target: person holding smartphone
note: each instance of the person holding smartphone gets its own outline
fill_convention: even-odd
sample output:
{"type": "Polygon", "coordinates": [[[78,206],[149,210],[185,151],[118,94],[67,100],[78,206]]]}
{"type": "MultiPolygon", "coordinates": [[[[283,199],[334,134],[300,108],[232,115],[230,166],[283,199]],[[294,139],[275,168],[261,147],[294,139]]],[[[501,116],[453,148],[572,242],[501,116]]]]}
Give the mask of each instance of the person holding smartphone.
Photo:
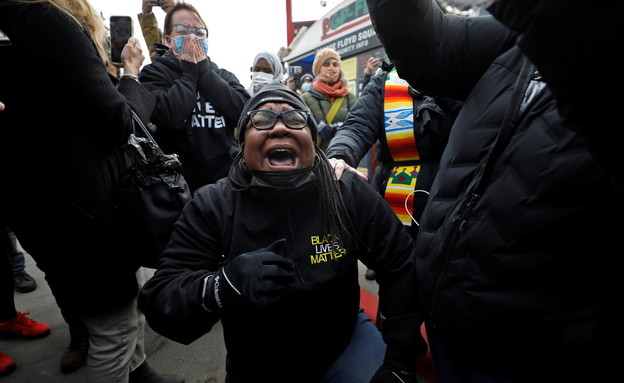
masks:
{"type": "Polygon", "coordinates": [[[383,59],[374,56],[370,56],[367,61],[367,65],[364,70],[364,76],[361,82],[360,91],[362,91],[370,81],[373,75],[382,64],[383,63],[383,59]]]}
{"type": "Polygon", "coordinates": [[[85,323],[89,333],[86,380],[91,383],[128,382],[183,382],[184,378],[159,375],[147,364],[143,342],[145,327],[144,318],[137,306],[139,260],[120,236],[115,202],[112,197],[113,188],[121,181],[113,153],[127,141],[133,127],[133,110],[146,123],[155,104],[154,98],[138,81],[137,76],[144,59],[140,44],[136,38],[130,38],[120,54],[124,73],[119,80],[112,78],[105,68],[111,63],[107,32],[101,16],[88,1],[5,0],[0,3],[0,28],[12,41],[0,63],[0,73],[4,74],[0,88],[0,99],[9,106],[0,115],[0,172],[9,183],[0,190],[0,227],[10,227],[41,270],[61,311],[76,315],[85,323]]]}

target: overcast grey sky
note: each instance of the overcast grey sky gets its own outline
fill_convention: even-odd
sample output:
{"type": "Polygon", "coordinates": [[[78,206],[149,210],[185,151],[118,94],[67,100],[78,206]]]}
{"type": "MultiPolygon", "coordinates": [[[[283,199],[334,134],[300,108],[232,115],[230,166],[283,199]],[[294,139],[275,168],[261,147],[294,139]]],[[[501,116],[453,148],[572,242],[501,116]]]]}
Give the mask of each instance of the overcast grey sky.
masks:
{"type": "MultiPolygon", "coordinates": [[[[209,33],[209,56],[217,65],[234,73],[246,88],[250,82],[250,66],[256,54],[261,51],[266,50],[277,53],[279,49],[287,44],[286,17],[286,0],[188,0],[187,2],[196,7],[208,25],[209,33]]],[[[125,15],[133,17],[134,35],[140,39],[146,58],[144,64],[149,63],[148,50],[143,39],[136,15],[142,11],[142,0],[89,0],[94,7],[103,14],[107,23],[111,15],[125,15]]],[[[322,7],[319,0],[291,0],[292,5],[293,21],[317,20],[343,1],[340,0],[327,0],[327,5],[322,7]]],[[[152,9],[162,30],[164,20],[164,13],[159,7],[152,9]]]]}

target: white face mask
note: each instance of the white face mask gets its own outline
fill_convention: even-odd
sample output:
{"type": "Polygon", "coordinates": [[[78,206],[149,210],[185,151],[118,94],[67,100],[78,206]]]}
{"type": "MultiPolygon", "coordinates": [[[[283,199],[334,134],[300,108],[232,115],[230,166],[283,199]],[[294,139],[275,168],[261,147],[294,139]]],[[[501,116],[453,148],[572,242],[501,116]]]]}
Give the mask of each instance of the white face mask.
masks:
{"type": "Polygon", "coordinates": [[[301,90],[305,92],[307,92],[311,90],[312,88],[312,83],[303,83],[301,86],[301,90]]]}
{"type": "Polygon", "coordinates": [[[272,82],[274,78],[275,77],[271,74],[266,73],[262,72],[252,72],[252,87],[254,95],[256,93],[265,86],[272,82]]]}

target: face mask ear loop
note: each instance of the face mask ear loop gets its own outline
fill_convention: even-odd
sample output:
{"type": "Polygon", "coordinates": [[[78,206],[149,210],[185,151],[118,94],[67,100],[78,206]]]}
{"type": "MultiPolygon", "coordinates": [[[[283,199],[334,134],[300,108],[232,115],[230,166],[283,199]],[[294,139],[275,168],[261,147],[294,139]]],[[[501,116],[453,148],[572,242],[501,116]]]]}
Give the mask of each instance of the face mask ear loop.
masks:
{"type": "Polygon", "coordinates": [[[429,192],[425,190],[419,189],[413,191],[406,197],[404,205],[407,213],[415,224],[418,226],[419,226],[419,224],[414,218],[410,212],[410,211],[408,207],[408,203],[409,197],[413,194],[417,192],[422,192],[427,194],[428,196],[429,194],[429,192]]]}

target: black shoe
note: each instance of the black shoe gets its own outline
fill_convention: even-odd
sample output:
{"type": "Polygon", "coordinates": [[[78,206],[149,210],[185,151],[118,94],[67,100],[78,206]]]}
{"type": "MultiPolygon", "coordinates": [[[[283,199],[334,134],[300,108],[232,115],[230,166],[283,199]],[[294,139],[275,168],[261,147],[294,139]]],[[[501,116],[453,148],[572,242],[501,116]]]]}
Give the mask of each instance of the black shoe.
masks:
{"type": "Polygon", "coordinates": [[[181,376],[171,375],[158,374],[145,360],[142,364],[129,374],[129,383],[184,383],[185,379],[181,376]]]}
{"type": "Polygon", "coordinates": [[[68,347],[62,356],[60,364],[61,371],[63,374],[67,374],[76,371],[84,365],[87,359],[88,353],[89,340],[88,335],[83,335],[79,336],[73,336],[68,347]]]}
{"type": "Polygon", "coordinates": [[[368,280],[374,280],[376,279],[376,275],[375,271],[371,269],[367,269],[365,274],[365,278],[368,280]]]}
{"type": "Polygon", "coordinates": [[[32,291],[37,288],[37,284],[34,278],[33,278],[28,274],[24,271],[13,274],[14,282],[14,287],[15,291],[22,293],[27,293],[32,291]]]}

